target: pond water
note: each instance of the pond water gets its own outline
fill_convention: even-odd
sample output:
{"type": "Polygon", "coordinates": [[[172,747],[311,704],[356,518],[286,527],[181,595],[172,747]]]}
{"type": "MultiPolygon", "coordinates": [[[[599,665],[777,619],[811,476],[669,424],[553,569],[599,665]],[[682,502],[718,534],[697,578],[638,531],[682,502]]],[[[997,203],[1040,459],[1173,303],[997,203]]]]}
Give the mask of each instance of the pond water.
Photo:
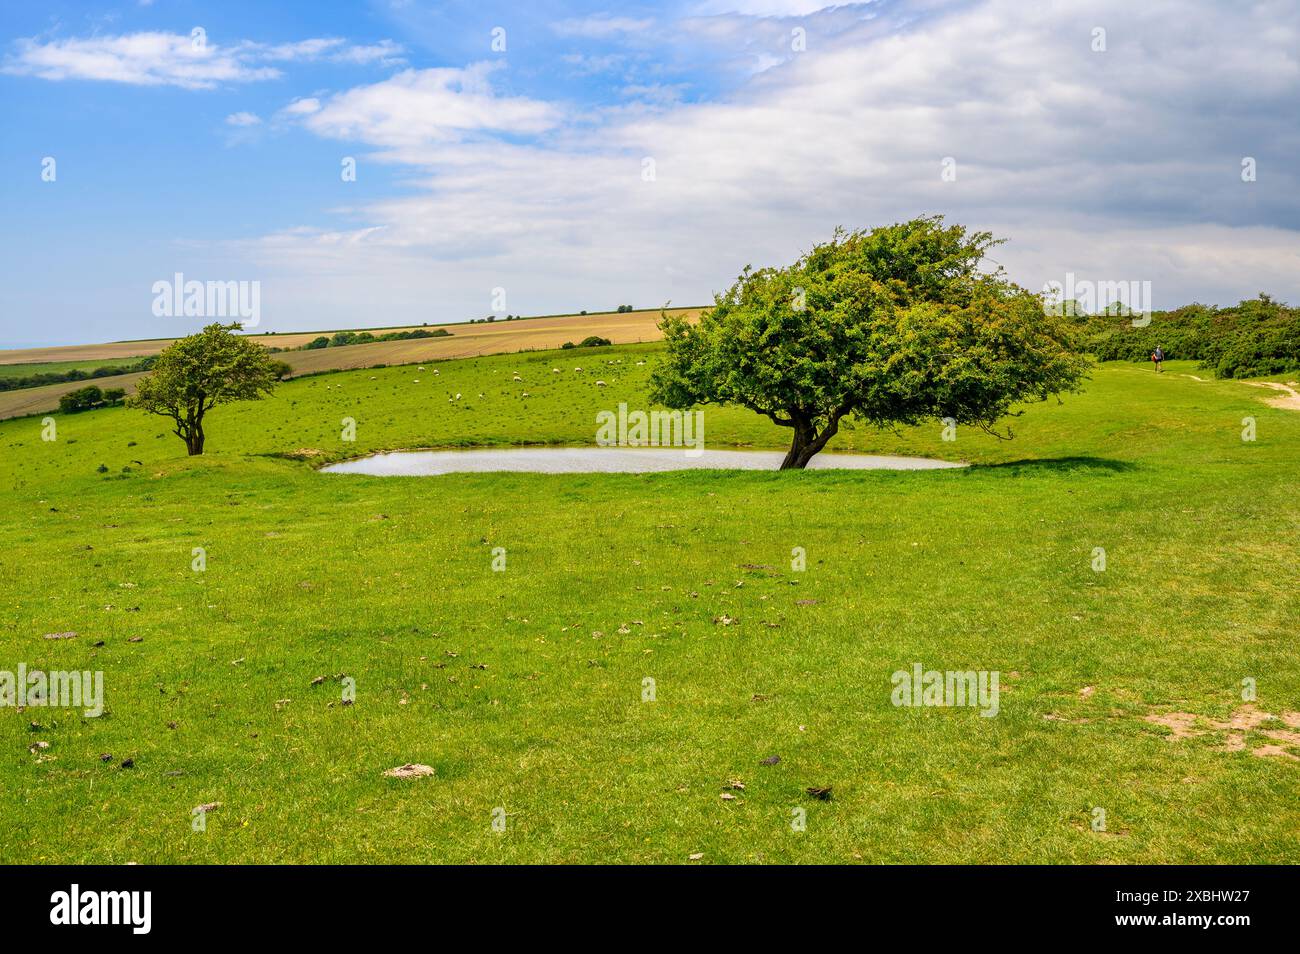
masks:
{"type": "MultiPolygon", "coordinates": [[[[593,473],[635,473],[701,469],[777,470],[784,457],[784,452],[719,450],[693,451],[678,448],[529,447],[525,448],[390,452],[328,465],[321,472],[383,476],[427,476],[472,472],[593,473]]],[[[956,468],[964,464],[923,458],[822,453],[811,459],[810,469],[911,470],[956,468]]]]}

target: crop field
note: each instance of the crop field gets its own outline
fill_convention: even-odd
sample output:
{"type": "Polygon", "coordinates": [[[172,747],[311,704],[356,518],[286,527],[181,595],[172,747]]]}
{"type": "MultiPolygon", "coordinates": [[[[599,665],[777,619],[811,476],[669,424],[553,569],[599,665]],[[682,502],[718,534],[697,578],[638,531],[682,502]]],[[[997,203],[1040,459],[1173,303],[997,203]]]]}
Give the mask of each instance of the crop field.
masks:
{"type": "MultiPolygon", "coordinates": [[[[55,417],[53,436],[38,417],[0,422],[0,645],[6,668],[102,671],[104,711],[0,707],[0,862],[602,862],[1293,863],[1300,859],[1300,648],[1297,644],[1300,415],[1246,382],[1197,380],[1192,363],[1170,362],[1166,375],[1121,363],[1096,365],[1083,393],[1026,408],[1006,441],[963,428],[845,429],[827,449],[967,460],[964,470],[731,472],[382,478],[318,473],[318,464],[391,448],[593,444],[598,411],[647,406],[647,380],[661,344],[604,348],[489,355],[306,377],[281,384],[267,400],[217,408],[209,417],[207,454],[191,459],[163,421],[123,407],[55,417]],[[999,672],[999,709],[896,706],[891,675],[913,668],[999,672]],[[384,777],[406,762],[434,767],[426,778],[384,777]]],[[[704,408],[706,446],[784,449],[788,433],[747,410],[704,408]]],[[[456,337],[394,344],[464,348],[471,328],[457,325],[456,337]]]]}
{"type": "MultiPolygon", "coordinates": [[[[656,341],[661,335],[658,326],[663,310],[648,310],[631,312],[559,316],[437,326],[452,331],[449,337],[414,339],[286,352],[276,356],[293,367],[295,375],[329,370],[367,368],[382,364],[394,364],[553,348],[596,334],[616,344],[656,341]]],[[[57,353],[63,360],[40,366],[44,371],[80,365],[95,366],[159,352],[174,339],[159,339],[147,342],[124,342],[90,346],[0,351],[0,366],[36,357],[43,360],[57,353]]],[[[121,387],[132,393],[140,373],[103,377],[92,382],[71,382],[0,393],[0,419],[36,414],[57,408],[59,396],[91,383],[104,388],[121,387]]],[[[265,345],[283,348],[298,348],[319,336],[315,333],[249,336],[265,345]]],[[[667,309],[668,314],[696,315],[700,309],[667,309]]],[[[416,330],[404,328],[370,329],[375,333],[416,330]]],[[[23,364],[6,365],[21,376],[23,364]]]]}

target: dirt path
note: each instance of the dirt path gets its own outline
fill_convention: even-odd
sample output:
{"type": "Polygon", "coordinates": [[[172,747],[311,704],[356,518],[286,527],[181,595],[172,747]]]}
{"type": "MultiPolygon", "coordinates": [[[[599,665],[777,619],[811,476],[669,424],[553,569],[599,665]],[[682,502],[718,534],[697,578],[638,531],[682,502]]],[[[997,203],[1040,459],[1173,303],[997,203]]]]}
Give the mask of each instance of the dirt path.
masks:
{"type": "MultiPolygon", "coordinates": [[[[1300,384],[1294,381],[1285,384],[1277,382],[1254,382],[1248,381],[1243,383],[1256,387],[1269,389],[1280,393],[1276,397],[1264,398],[1265,402],[1273,407],[1300,411],[1300,393],[1296,389],[1300,384]]],[[[1194,374],[1184,373],[1180,375],[1201,383],[1210,383],[1209,381],[1194,374]]]]}
{"type": "Polygon", "coordinates": [[[1281,393],[1275,397],[1265,399],[1269,406],[1300,411],[1300,393],[1295,388],[1298,382],[1289,382],[1285,384],[1277,382],[1245,382],[1256,387],[1268,388],[1281,393]]]}

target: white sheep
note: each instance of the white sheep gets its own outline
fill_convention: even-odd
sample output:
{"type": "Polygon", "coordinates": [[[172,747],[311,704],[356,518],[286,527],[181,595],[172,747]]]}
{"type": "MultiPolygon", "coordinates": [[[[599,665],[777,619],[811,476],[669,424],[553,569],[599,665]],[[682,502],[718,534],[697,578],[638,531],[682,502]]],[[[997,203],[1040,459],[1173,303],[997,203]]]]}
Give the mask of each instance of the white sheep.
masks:
{"type": "Polygon", "coordinates": [[[602,380],[598,380],[595,382],[597,387],[603,387],[608,386],[605,384],[607,383],[602,380]]]}

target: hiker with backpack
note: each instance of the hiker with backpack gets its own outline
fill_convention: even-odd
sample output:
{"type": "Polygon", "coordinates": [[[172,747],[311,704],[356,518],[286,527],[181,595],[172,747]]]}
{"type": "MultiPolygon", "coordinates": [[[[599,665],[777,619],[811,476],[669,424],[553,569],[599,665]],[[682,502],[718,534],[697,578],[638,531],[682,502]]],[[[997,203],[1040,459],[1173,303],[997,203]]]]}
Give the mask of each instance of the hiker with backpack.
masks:
{"type": "Polygon", "coordinates": [[[1159,344],[1157,346],[1150,356],[1155,366],[1156,373],[1162,373],[1162,363],[1165,359],[1165,354],[1159,344]]]}

